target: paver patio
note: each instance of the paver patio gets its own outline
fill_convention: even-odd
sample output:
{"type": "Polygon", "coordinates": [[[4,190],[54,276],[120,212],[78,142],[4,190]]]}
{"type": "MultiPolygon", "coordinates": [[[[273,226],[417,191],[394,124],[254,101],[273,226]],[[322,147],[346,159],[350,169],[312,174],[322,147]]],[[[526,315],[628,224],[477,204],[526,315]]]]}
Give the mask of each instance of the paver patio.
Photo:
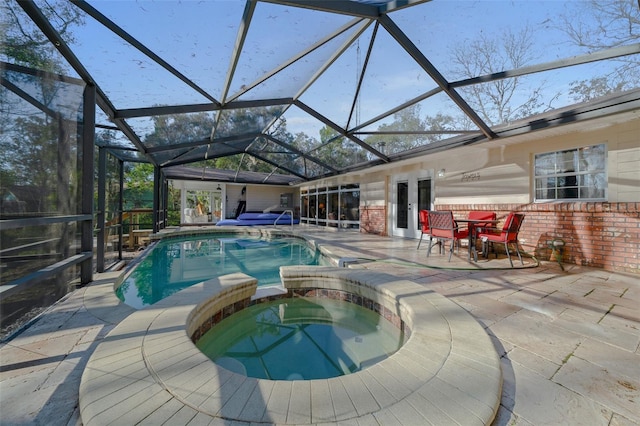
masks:
{"type": "MultiPolygon", "coordinates": [[[[344,232],[328,233],[304,229],[305,233],[336,256],[363,258],[357,267],[390,273],[444,295],[464,308],[485,328],[501,358],[503,389],[500,409],[493,424],[640,425],[640,278],[636,275],[617,274],[597,269],[567,265],[564,272],[556,263],[542,261],[538,267],[502,269],[508,262],[504,259],[481,260],[478,266],[468,263],[464,249],[448,264],[446,256],[432,255],[427,266],[426,247],[416,250],[417,241],[344,232]]],[[[97,346],[113,328],[134,310],[123,306],[115,308],[111,294],[99,295],[88,301],[86,287],[72,293],[40,316],[36,322],[0,347],[0,422],[7,425],[20,424],[81,425],[78,409],[78,388],[84,367],[97,346]]],[[[201,419],[196,413],[185,410],[182,417],[160,419],[173,424],[195,424],[201,419]]],[[[119,273],[95,275],[96,284],[113,282],[119,273]]],[[[384,424],[403,424],[402,413],[397,413],[384,424]]],[[[161,421],[158,417],[147,420],[158,425],[161,421]]]]}

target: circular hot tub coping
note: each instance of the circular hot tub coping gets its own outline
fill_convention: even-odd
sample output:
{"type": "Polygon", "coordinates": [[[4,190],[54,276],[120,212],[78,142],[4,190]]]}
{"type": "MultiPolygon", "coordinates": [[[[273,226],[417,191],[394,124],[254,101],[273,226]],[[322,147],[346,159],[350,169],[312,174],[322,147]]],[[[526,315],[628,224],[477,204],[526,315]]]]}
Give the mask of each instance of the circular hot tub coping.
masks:
{"type": "Polygon", "coordinates": [[[371,367],[349,375],[320,380],[276,381],[251,378],[231,372],[211,361],[192,343],[192,336],[201,325],[222,309],[252,298],[268,297],[267,290],[257,290],[257,281],[248,275],[236,273],[200,283],[146,308],[132,313],[119,323],[95,350],[84,371],[80,387],[80,409],[83,425],[155,423],[169,419],[175,424],[193,422],[207,424],[216,418],[250,423],[291,424],[341,423],[355,420],[374,423],[431,424],[450,423],[488,425],[494,418],[500,403],[502,379],[498,355],[489,337],[477,321],[454,302],[418,284],[386,274],[359,269],[309,266],[281,267],[282,283],[287,290],[315,288],[346,292],[368,298],[401,318],[411,330],[410,338],[395,354],[371,367]]]}

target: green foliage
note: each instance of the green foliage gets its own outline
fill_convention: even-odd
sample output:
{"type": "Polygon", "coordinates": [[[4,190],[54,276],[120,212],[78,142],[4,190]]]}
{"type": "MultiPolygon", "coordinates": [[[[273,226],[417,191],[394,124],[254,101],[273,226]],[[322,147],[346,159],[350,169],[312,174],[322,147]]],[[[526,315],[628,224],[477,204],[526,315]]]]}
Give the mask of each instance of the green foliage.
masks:
{"type": "Polygon", "coordinates": [[[146,163],[133,163],[125,166],[125,190],[124,195],[125,209],[140,208],[147,208],[152,207],[153,199],[154,171],[153,165],[146,163]]]}
{"type": "Polygon", "coordinates": [[[24,116],[14,119],[8,136],[2,144],[2,163],[3,175],[8,177],[7,181],[3,180],[3,186],[10,182],[23,187],[28,191],[23,197],[29,196],[27,207],[37,212],[56,212],[60,214],[69,214],[75,212],[71,204],[78,186],[75,169],[76,147],[72,144],[71,123],[63,121],[54,121],[45,116],[24,116]],[[60,156],[68,157],[68,161],[59,161],[60,156]]]}
{"type": "MultiPolygon", "coordinates": [[[[273,171],[274,166],[251,156],[243,155],[247,144],[252,139],[244,139],[240,138],[236,141],[218,141],[229,136],[256,133],[265,130],[272,121],[282,113],[282,106],[275,107],[243,108],[218,112],[220,116],[217,120],[213,113],[174,114],[153,117],[154,131],[145,137],[145,144],[152,146],[164,146],[175,144],[193,142],[202,142],[202,146],[206,146],[211,159],[194,165],[196,167],[209,167],[224,170],[243,170],[269,173],[273,171]],[[208,140],[215,125],[214,141],[208,140]]],[[[278,130],[279,134],[286,134],[286,120],[280,119],[278,130]]],[[[256,141],[248,148],[262,155],[261,149],[255,147],[256,141]]],[[[200,148],[177,149],[175,156],[179,156],[187,150],[200,148]]]]}
{"type": "MultiPolygon", "coordinates": [[[[53,119],[45,114],[37,114],[23,102],[3,95],[0,105],[0,117],[2,141],[0,154],[2,158],[2,184],[15,184],[25,188],[29,209],[39,212],[56,212],[60,214],[74,213],[76,208],[73,201],[78,185],[78,177],[75,171],[75,134],[67,121],[53,119]],[[60,161],[64,157],[70,161],[60,161]]],[[[55,73],[62,73],[69,68],[52,44],[15,1],[0,3],[0,57],[8,62],[55,73]]],[[[83,21],[77,7],[66,1],[45,1],[38,2],[38,7],[66,41],[73,41],[72,31],[75,26],[82,25],[83,21]]],[[[44,105],[59,111],[60,93],[64,85],[59,82],[24,74],[14,76],[19,82],[29,88],[29,94],[44,105]]]]}
{"type": "MultiPolygon", "coordinates": [[[[119,171],[120,167],[119,162],[116,158],[107,151],[106,171],[105,176],[106,202],[106,211],[107,215],[116,213],[118,206],[119,180],[119,171]]],[[[95,140],[97,146],[94,152],[94,207],[97,211],[97,202],[98,198],[97,187],[98,183],[100,146],[111,145],[115,142],[115,132],[108,130],[96,131],[95,140]]],[[[108,216],[106,219],[110,220],[113,218],[108,216]]]]}
{"type": "Polygon", "coordinates": [[[195,113],[191,114],[177,114],[157,116],[152,117],[154,128],[153,132],[146,136],[145,143],[151,146],[164,146],[183,142],[198,141],[208,138],[214,125],[214,119],[210,113],[195,113]]]}
{"type": "Polygon", "coordinates": [[[440,113],[432,116],[428,115],[422,118],[421,109],[419,104],[415,104],[394,114],[394,121],[388,124],[384,124],[379,127],[377,131],[384,132],[398,132],[398,134],[380,134],[368,136],[364,141],[385,154],[391,154],[404,151],[429,144],[440,140],[448,135],[433,133],[426,134],[421,132],[429,131],[433,132],[454,130],[458,128],[465,128],[465,123],[460,124],[451,116],[440,113]]]}
{"type": "MultiPolygon", "coordinates": [[[[315,153],[311,152],[320,143],[316,139],[303,132],[300,132],[291,137],[291,145],[301,152],[308,153],[315,157],[319,157],[315,153]]],[[[317,175],[327,171],[324,168],[316,163],[306,160],[300,160],[298,164],[300,174],[317,175]]]]}
{"type": "Polygon", "coordinates": [[[220,119],[215,132],[215,138],[239,134],[263,131],[278,117],[283,113],[283,106],[273,106],[271,107],[242,108],[231,110],[225,110],[220,113],[220,119]]]}
{"type": "Polygon", "coordinates": [[[167,217],[167,221],[166,226],[179,226],[181,221],[181,190],[174,188],[171,184],[168,186],[167,217]]]}
{"type": "MultiPolygon", "coordinates": [[[[325,126],[319,130],[320,141],[303,133],[298,133],[292,142],[295,147],[301,151],[306,153],[322,162],[338,169],[344,168],[363,161],[366,161],[367,157],[364,149],[346,137],[339,136],[339,133],[329,126],[325,126]]],[[[319,174],[329,171],[317,163],[307,160],[306,165],[307,173],[319,174]]]]}
{"type": "Polygon", "coordinates": [[[274,166],[271,165],[254,157],[243,154],[238,154],[230,156],[221,157],[214,160],[214,168],[224,170],[236,170],[269,173],[273,170],[274,166]]]}
{"type": "MultiPolygon", "coordinates": [[[[69,67],[61,60],[61,57],[49,40],[27,16],[17,2],[4,1],[0,9],[0,54],[5,56],[14,63],[56,73],[61,73],[69,67]]],[[[83,18],[78,9],[68,1],[47,1],[37,2],[43,14],[52,24],[66,42],[74,42],[73,27],[85,24],[83,18]]]]}
{"type": "Polygon", "coordinates": [[[325,125],[324,127],[320,129],[319,133],[320,137],[320,142],[322,143],[326,143],[334,138],[340,134],[334,130],[334,129],[330,127],[325,125]]]}

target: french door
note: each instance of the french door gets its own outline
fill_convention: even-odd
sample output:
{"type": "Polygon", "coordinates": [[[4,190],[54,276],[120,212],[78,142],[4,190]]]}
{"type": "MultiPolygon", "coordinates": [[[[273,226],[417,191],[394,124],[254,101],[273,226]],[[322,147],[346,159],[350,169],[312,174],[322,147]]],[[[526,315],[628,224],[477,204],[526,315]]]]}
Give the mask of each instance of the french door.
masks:
{"type": "Polygon", "coordinates": [[[432,180],[429,173],[421,172],[394,176],[392,187],[392,232],[394,236],[410,238],[419,238],[421,233],[418,215],[420,209],[430,210],[432,203],[432,180]]]}

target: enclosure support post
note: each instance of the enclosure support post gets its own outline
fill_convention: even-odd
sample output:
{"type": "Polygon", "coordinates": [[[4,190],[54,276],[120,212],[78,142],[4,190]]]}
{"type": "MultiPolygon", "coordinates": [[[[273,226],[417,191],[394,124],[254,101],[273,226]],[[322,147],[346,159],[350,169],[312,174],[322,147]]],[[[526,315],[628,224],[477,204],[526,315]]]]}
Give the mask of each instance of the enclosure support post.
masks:
{"type": "MultiPolygon", "coordinates": [[[[81,206],[82,214],[90,215],[90,219],[80,222],[81,233],[81,251],[84,253],[93,253],[93,199],[94,177],[94,148],[95,124],[96,87],[92,84],[87,84],[84,90],[83,99],[82,132],[82,148],[81,175],[81,206]]],[[[92,274],[93,270],[93,257],[91,255],[81,263],[80,270],[81,285],[85,285],[91,282],[93,278],[92,274]]]]}
{"type": "Polygon", "coordinates": [[[161,181],[161,174],[159,166],[154,166],[154,178],[153,201],[153,233],[157,233],[159,230],[160,215],[161,193],[162,184],[161,181]]]}
{"type": "Polygon", "coordinates": [[[105,200],[106,196],[106,150],[103,148],[98,148],[98,178],[97,193],[98,199],[96,223],[97,232],[96,263],[96,269],[98,273],[104,272],[105,259],[104,261],[105,251],[105,208],[106,204],[105,200]]]}

